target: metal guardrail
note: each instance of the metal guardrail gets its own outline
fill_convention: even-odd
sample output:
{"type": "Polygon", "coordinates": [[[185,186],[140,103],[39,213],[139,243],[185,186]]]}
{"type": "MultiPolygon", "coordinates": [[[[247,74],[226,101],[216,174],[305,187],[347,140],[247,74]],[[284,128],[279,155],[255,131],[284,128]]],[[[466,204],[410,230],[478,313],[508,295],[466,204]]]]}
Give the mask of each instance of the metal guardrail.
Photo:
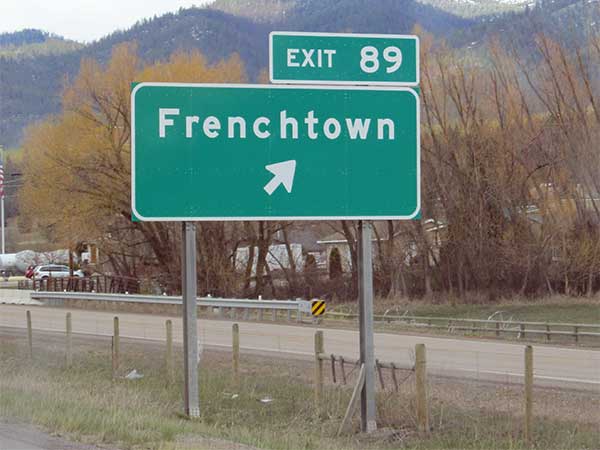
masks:
{"type": "MultiPolygon", "coordinates": [[[[508,320],[495,320],[454,318],[450,317],[420,316],[399,315],[395,316],[389,315],[374,315],[374,320],[389,323],[395,322],[418,328],[426,328],[453,331],[485,332],[494,333],[497,338],[504,334],[514,334],[519,339],[525,338],[527,334],[545,337],[547,342],[551,341],[551,336],[572,336],[577,344],[580,337],[593,337],[600,338],[600,324],[593,324],[549,322],[535,322],[508,320]]],[[[344,313],[328,312],[328,318],[340,318],[353,319],[359,316],[354,313],[344,313]]]]}
{"type": "MultiPolygon", "coordinates": [[[[408,326],[444,330],[451,332],[458,331],[494,333],[497,338],[505,334],[513,334],[518,339],[523,339],[527,336],[540,336],[550,343],[553,336],[572,337],[577,344],[582,337],[600,338],[600,324],[562,323],[472,319],[423,316],[393,315],[374,315],[374,321],[398,322],[408,326]]],[[[198,307],[208,307],[219,308],[219,315],[223,317],[226,310],[230,310],[232,319],[236,314],[235,310],[245,310],[245,319],[249,318],[249,311],[258,311],[258,319],[262,320],[264,310],[270,311],[274,321],[278,312],[287,311],[289,321],[295,312],[297,320],[301,322],[303,314],[311,315],[311,302],[299,299],[294,300],[231,299],[210,297],[198,297],[198,307]]],[[[113,294],[86,292],[59,292],[37,291],[30,294],[33,300],[46,300],[56,304],[68,299],[75,300],[102,301],[148,304],[182,305],[182,296],[160,296],[129,294],[113,294]]],[[[328,312],[327,318],[358,318],[357,314],[328,312]]]]}
{"type": "MultiPolygon", "coordinates": [[[[546,322],[524,321],[509,320],[483,319],[458,318],[452,317],[428,316],[399,315],[374,315],[374,320],[391,322],[394,321],[421,321],[425,323],[429,321],[464,322],[486,324],[493,324],[497,323],[515,325],[520,324],[542,326],[557,326],[570,327],[577,326],[583,328],[587,327],[591,328],[600,329],[600,324],[561,322],[546,322]]],[[[329,312],[329,315],[342,318],[357,318],[358,314],[354,313],[336,312],[329,312]]]]}
{"type": "MultiPolygon", "coordinates": [[[[160,296],[129,294],[115,294],[80,292],[57,292],[37,291],[30,294],[31,299],[38,300],[54,300],[58,301],[71,300],[103,301],[116,302],[155,304],[172,305],[182,305],[182,296],[160,296]]],[[[197,297],[197,303],[199,307],[212,307],[233,309],[287,311],[310,314],[311,302],[304,300],[284,300],[230,299],[211,297],[197,297]]]]}

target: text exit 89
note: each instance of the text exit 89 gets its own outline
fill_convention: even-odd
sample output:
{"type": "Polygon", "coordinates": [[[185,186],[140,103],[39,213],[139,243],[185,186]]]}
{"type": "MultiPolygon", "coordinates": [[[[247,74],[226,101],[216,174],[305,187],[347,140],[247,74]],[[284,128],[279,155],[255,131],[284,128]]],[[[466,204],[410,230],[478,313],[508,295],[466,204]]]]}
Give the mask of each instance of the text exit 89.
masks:
{"type": "Polygon", "coordinates": [[[419,86],[419,42],[417,36],[328,33],[272,32],[270,36],[270,78],[272,83],[311,84],[354,84],[412,86],[419,86]]]}

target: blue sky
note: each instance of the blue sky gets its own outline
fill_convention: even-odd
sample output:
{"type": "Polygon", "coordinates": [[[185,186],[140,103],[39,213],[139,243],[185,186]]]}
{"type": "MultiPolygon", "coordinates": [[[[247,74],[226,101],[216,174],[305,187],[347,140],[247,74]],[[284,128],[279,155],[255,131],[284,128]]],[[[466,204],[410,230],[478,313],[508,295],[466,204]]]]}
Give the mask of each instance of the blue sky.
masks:
{"type": "Polygon", "coordinates": [[[61,35],[67,38],[85,42],[96,40],[118,29],[127,29],[140,19],[177,11],[180,7],[201,6],[211,2],[211,0],[53,0],[0,0],[0,33],[16,31],[26,28],[35,28],[61,35]]]}

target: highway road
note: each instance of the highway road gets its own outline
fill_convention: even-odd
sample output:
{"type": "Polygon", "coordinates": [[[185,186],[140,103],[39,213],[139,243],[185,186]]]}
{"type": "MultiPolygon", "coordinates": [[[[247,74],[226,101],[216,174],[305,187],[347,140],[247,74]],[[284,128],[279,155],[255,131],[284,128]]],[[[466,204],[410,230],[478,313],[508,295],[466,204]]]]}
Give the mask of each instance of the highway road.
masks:
{"type": "MultiPolygon", "coordinates": [[[[428,369],[434,374],[503,382],[521,382],[524,368],[524,344],[499,341],[384,333],[375,333],[376,358],[382,361],[398,363],[399,367],[412,367],[415,343],[425,343],[427,350],[428,369]]],[[[534,344],[534,373],[536,384],[568,387],[590,390],[600,394],[600,351],[591,349],[571,348],[534,344]]],[[[240,326],[240,346],[242,351],[279,354],[283,356],[309,359],[313,357],[313,340],[316,327],[277,323],[242,322],[240,326]]],[[[176,342],[182,342],[182,326],[180,318],[155,315],[104,312],[84,310],[72,310],[74,333],[101,335],[112,335],[113,316],[119,315],[121,336],[163,341],[165,337],[165,319],[173,320],[174,338],[176,342]]],[[[64,331],[66,309],[37,306],[11,305],[0,305],[0,327],[26,328],[26,309],[32,310],[33,330],[64,331]]],[[[324,328],[325,352],[357,359],[359,351],[358,330],[324,328]]],[[[226,348],[231,346],[231,321],[224,320],[202,319],[198,325],[199,345],[226,348]]]]}

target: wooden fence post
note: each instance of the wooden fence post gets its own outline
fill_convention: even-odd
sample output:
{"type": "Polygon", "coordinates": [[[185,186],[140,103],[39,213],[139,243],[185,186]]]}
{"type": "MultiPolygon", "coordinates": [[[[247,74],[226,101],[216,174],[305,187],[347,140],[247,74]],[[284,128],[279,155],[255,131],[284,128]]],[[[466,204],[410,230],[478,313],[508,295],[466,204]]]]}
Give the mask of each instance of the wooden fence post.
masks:
{"type": "Polygon", "coordinates": [[[29,358],[33,360],[33,348],[32,323],[31,312],[28,310],[26,311],[27,325],[28,346],[29,352],[29,358]]]}
{"type": "Polygon", "coordinates": [[[495,330],[496,337],[500,337],[500,322],[496,322],[496,332],[495,330]]]}
{"type": "Polygon", "coordinates": [[[319,415],[321,407],[323,394],[324,376],[324,367],[323,362],[320,355],[324,353],[324,346],[323,331],[316,331],[314,337],[315,365],[315,400],[317,408],[319,415]]]}
{"type": "Polygon", "coordinates": [[[166,324],[166,349],[165,360],[167,379],[167,384],[171,384],[173,382],[174,374],[173,348],[173,342],[172,321],[167,319],[166,324]]]}
{"type": "Polygon", "coordinates": [[[120,358],[120,345],[119,322],[119,318],[115,316],[113,320],[113,328],[114,328],[113,332],[112,359],[112,366],[113,378],[115,378],[119,368],[120,358]]]}
{"type": "Polygon", "coordinates": [[[575,343],[578,343],[579,341],[579,328],[580,327],[576,326],[574,328],[574,333],[575,343]]]}
{"type": "Polygon", "coordinates": [[[416,409],[418,428],[420,433],[429,433],[429,423],[427,397],[427,380],[426,357],[426,350],[424,344],[417,344],[415,347],[415,365],[416,387],[416,409]]]}
{"type": "Polygon", "coordinates": [[[524,429],[524,439],[527,445],[531,445],[533,440],[532,437],[533,399],[533,349],[531,345],[527,345],[525,349],[525,406],[524,429]]]}
{"type": "Polygon", "coordinates": [[[71,367],[72,363],[72,321],[71,312],[66,312],[66,344],[65,342],[66,350],[66,364],[67,368],[71,367]]]}
{"type": "Polygon", "coordinates": [[[232,326],[232,365],[234,381],[235,385],[238,386],[240,382],[239,371],[239,326],[236,322],[232,326]]]}

